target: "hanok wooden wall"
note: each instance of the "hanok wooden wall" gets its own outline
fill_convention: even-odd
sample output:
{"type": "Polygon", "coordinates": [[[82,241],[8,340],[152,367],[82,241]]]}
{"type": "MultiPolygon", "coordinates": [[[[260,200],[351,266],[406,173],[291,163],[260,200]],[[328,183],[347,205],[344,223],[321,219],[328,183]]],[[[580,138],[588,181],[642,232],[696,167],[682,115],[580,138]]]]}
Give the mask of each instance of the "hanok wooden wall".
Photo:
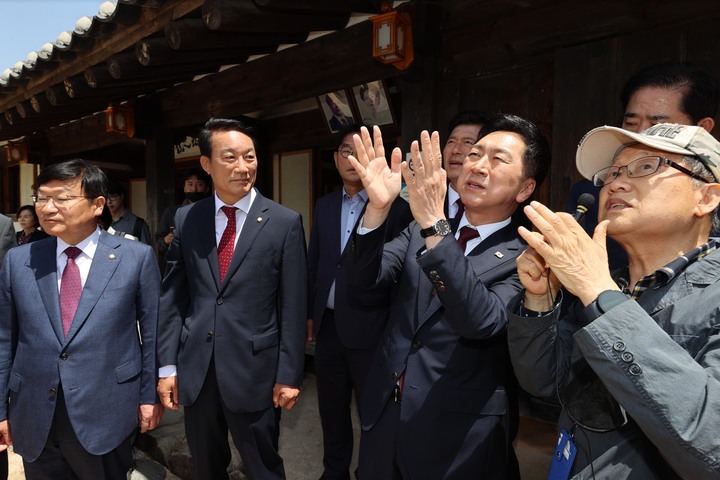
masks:
{"type": "Polygon", "coordinates": [[[437,85],[438,99],[437,126],[444,135],[448,119],[460,110],[472,109],[513,113],[537,123],[552,142],[553,160],[550,176],[541,189],[539,199],[555,209],[563,209],[570,186],[580,177],[575,168],[575,153],[578,142],[587,131],[599,125],[619,125],[622,113],[619,94],[624,82],[641,67],[665,60],[685,61],[705,66],[720,79],[720,38],[717,34],[720,7],[717,3],[700,0],[692,3],[677,1],[597,2],[556,1],[492,2],[458,0],[447,4],[443,11],[444,25],[441,67],[442,76],[437,85]]]}

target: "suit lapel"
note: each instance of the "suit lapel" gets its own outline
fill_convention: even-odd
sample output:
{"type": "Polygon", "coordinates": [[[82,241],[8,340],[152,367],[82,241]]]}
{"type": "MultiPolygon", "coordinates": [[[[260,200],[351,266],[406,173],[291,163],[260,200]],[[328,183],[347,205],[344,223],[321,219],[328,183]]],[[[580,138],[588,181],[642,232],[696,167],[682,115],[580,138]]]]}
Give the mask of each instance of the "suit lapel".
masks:
{"type": "Polygon", "coordinates": [[[108,285],[118,265],[123,260],[123,251],[119,249],[120,243],[115,237],[109,234],[102,232],[93,258],[86,282],[83,288],[82,295],[70,329],[66,338],[69,342],[84,324],[104,291],[108,285]]]}
{"type": "Polygon", "coordinates": [[[33,271],[38,287],[42,303],[47,313],[53,329],[59,341],[62,343],[65,337],[62,328],[62,323],[59,305],[59,296],[58,285],[56,252],[57,248],[57,240],[53,236],[51,241],[43,242],[36,242],[31,245],[31,254],[28,261],[28,266],[33,271]]]}
{"type": "MultiPolygon", "coordinates": [[[[186,216],[185,221],[189,226],[188,228],[193,230],[192,235],[196,235],[199,243],[197,252],[210,252],[207,256],[208,267],[210,270],[210,275],[219,292],[221,286],[219,279],[219,263],[217,250],[216,229],[215,219],[216,215],[214,195],[210,197],[202,200],[197,205],[197,217],[194,211],[196,207],[191,207],[190,213],[186,216]]],[[[182,232],[186,235],[191,234],[189,230],[182,232]]]]}
{"type": "MultiPolygon", "coordinates": [[[[258,192],[256,197],[248,213],[242,228],[241,232],[234,250],[232,259],[224,280],[221,285],[221,289],[225,287],[230,279],[239,267],[250,249],[259,233],[270,220],[270,213],[267,200],[258,192]]],[[[219,279],[219,272],[215,277],[219,279]]],[[[214,262],[217,264],[217,257],[214,262]]]]}
{"type": "MultiPolygon", "coordinates": [[[[360,212],[357,217],[352,229],[351,233],[357,231],[360,222],[364,215],[367,206],[367,202],[364,202],[360,212]]],[[[337,214],[337,224],[335,228],[334,232],[342,232],[340,222],[341,224],[342,204],[342,199],[341,197],[340,208],[337,214]]],[[[345,245],[341,254],[341,259],[345,257],[350,247],[351,243],[351,235],[350,237],[345,245]]],[[[339,249],[341,240],[339,235],[334,235],[337,240],[337,248],[339,249]]]]}

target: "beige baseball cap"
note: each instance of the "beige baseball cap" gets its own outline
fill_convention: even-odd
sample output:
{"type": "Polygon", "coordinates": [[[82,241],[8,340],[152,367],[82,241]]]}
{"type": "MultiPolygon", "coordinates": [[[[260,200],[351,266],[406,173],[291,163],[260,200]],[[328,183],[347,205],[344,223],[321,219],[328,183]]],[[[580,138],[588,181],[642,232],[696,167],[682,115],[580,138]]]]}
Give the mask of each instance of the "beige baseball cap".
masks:
{"type": "Polygon", "coordinates": [[[638,143],[671,153],[694,156],[708,168],[718,182],[720,182],[720,143],[702,127],[677,124],[662,123],[653,126],[639,133],[631,132],[614,126],[604,126],[596,128],[587,133],[579,143],[576,155],[576,165],[579,172],[587,179],[592,180],[593,175],[602,169],[611,165],[614,158],[621,149],[629,145],[638,143]]]}

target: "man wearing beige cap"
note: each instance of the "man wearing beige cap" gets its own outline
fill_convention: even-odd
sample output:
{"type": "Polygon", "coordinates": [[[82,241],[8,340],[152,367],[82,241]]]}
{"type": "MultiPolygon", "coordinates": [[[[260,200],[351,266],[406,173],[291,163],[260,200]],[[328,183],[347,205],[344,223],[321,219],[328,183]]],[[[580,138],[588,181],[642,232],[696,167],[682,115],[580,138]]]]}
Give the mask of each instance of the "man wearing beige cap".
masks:
{"type": "Polygon", "coordinates": [[[720,478],[720,253],[709,235],[720,201],[720,143],[701,127],[660,123],[639,134],[608,126],[593,129],[581,140],[576,157],[578,171],[601,189],[599,199],[599,223],[591,239],[570,214],[554,213],[535,201],[524,210],[538,231],[532,232],[520,226],[519,233],[531,246],[518,258],[517,267],[524,290],[509,306],[508,335],[514,370],[522,386],[535,396],[557,395],[563,408],[559,422],[561,436],[550,469],[550,478],[656,479],[677,478],[707,479],[720,478]],[[628,254],[628,266],[613,277],[609,272],[605,246],[606,234],[618,241],[628,254]],[[578,298],[573,305],[563,306],[562,286],[578,298]]]}

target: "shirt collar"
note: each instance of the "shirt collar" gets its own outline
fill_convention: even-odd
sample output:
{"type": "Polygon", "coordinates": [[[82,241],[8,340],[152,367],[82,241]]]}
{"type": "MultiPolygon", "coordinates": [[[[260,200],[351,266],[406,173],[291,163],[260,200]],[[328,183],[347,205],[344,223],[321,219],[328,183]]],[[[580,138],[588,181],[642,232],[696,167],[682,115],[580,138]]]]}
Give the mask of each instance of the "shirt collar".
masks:
{"type": "Polygon", "coordinates": [[[629,271],[626,266],[620,273],[617,280],[617,284],[625,293],[630,294],[632,298],[637,299],[646,289],[658,289],[666,285],[691,264],[716,250],[718,245],[718,241],[713,240],[700,246],[685,254],[678,257],[654,272],[640,279],[631,289],[629,283],[629,271]]]}
{"type": "MultiPolygon", "coordinates": [[[[246,214],[248,214],[251,206],[255,199],[257,195],[255,188],[253,187],[248,194],[234,204],[228,206],[233,206],[238,208],[246,214]]],[[[214,194],[215,204],[215,216],[219,215],[221,207],[228,205],[221,200],[220,200],[216,193],[214,194]]]]}
{"type": "Polygon", "coordinates": [[[479,234],[481,239],[487,238],[494,233],[498,231],[511,223],[511,218],[508,218],[502,221],[494,223],[477,226],[471,225],[466,218],[464,213],[458,225],[458,232],[463,226],[468,226],[477,230],[479,234]]]}
{"type": "Polygon", "coordinates": [[[345,199],[350,200],[351,200],[355,199],[359,197],[360,198],[366,203],[368,199],[368,196],[365,190],[363,189],[354,196],[352,197],[348,194],[344,186],[342,190],[344,200],[345,199]]]}
{"type": "Polygon", "coordinates": [[[87,255],[91,259],[92,259],[97,248],[101,231],[98,226],[93,233],[75,245],[71,245],[65,242],[57,236],[56,259],[65,254],[65,250],[70,246],[75,246],[81,250],[83,254],[87,255]]]}
{"type": "Polygon", "coordinates": [[[460,197],[458,193],[454,190],[450,183],[448,183],[447,195],[448,199],[448,205],[451,205],[455,203],[460,197]]]}

